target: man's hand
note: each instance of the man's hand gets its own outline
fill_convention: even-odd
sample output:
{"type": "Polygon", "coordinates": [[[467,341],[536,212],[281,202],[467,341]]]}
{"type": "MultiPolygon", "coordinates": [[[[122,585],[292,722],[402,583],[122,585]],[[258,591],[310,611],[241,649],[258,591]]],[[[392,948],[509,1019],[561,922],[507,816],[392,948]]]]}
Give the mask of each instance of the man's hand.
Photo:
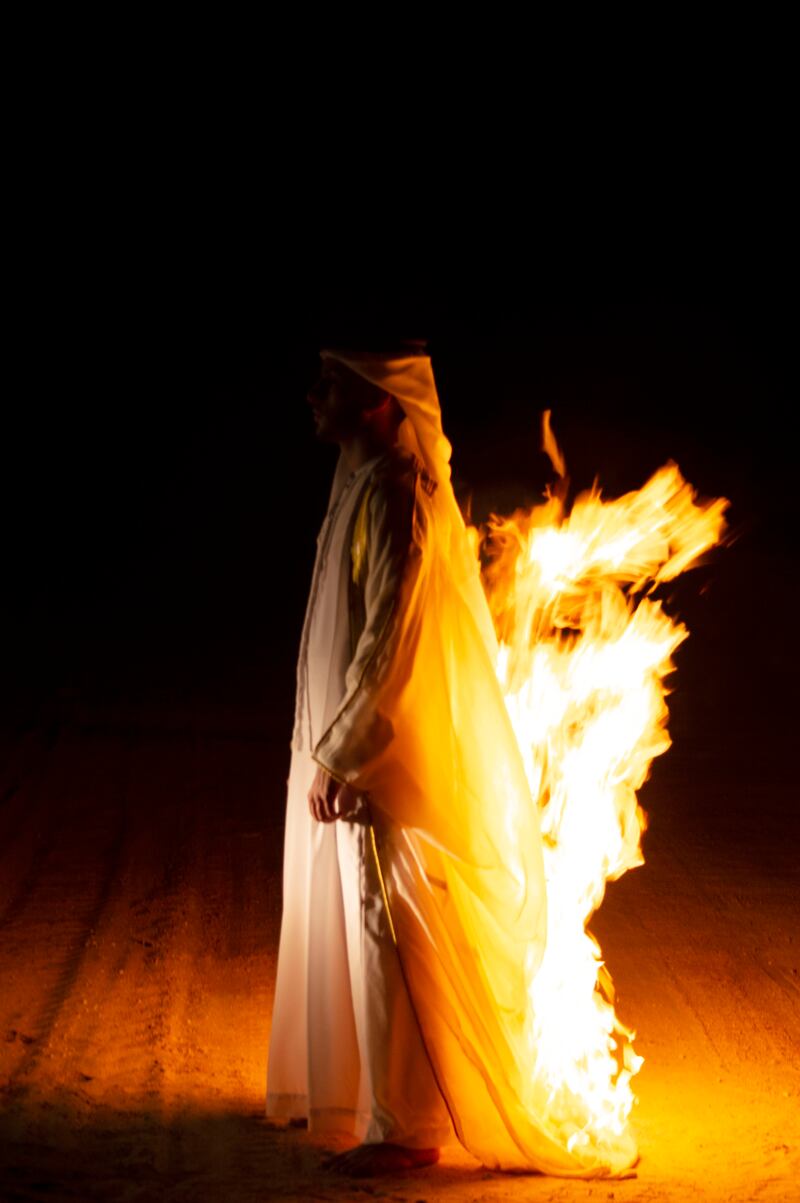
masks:
{"type": "Polygon", "coordinates": [[[339,783],[322,766],[318,766],[313,782],[308,794],[309,810],[315,819],[322,822],[332,822],[350,813],[357,805],[358,795],[349,785],[339,783]]]}

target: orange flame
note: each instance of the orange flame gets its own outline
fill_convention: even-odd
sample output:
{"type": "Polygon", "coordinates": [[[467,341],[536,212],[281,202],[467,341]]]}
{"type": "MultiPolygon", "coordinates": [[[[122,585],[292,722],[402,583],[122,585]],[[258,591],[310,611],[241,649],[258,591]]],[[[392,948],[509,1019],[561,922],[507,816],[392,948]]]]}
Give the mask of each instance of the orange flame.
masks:
{"type": "Polygon", "coordinates": [[[500,643],[497,670],[541,817],[548,896],[548,940],[541,968],[529,976],[531,1092],[546,1084],[550,1119],[569,1135],[568,1148],[613,1144],[626,1133],[634,1096],[630,1083],[643,1061],[633,1050],[633,1035],[614,1014],[612,984],[596,941],[585,926],[603,899],[606,882],[643,863],[640,840],[646,821],[635,794],[648,777],[652,759],[669,748],[664,678],[673,670],[672,654],[689,633],[651,595],[655,586],[693,566],[724,534],[726,499],[701,502],[673,462],[664,466],[639,490],[606,502],[595,486],[566,510],[566,464],[550,428],[549,411],[543,415],[543,445],[560,480],[541,505],[505,518],[494,516],[473,538],[484,563],[483,579],[500,643]]]}

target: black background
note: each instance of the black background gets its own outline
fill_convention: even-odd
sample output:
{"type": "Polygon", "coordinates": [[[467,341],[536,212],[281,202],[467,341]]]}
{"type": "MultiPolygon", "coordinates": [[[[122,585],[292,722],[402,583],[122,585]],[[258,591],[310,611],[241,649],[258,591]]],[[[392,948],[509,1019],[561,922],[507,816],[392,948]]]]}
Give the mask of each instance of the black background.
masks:
{"type": "Polygon", "coordinates": [[[185,715],[185,722],[245,722],[289,742],[294,666],[314,549],[335,462],[335,448],[316,444],[305,398],[321,343],[426,338],[434,362],[459,498],[478,520],[538,499],[550,473],[539,446],[539,414],[549,407],[575,492],[597,481],[609,497],[640,486],[659,465],[673,458],[701,495],[729,497],[733,543],[671,589],[670,603],[694,631],[680,685],[731,734],[759,718],[763,739],[773,739],[764,706],[783,730],[796,648],[791,606],[797,590],[794,514],[795,311],[790,263],[777,238],[741,240],[735,256],[724,225],[709,252],[701,227],[666,241],[637,233],[624,246],[558,241],[490,237],[443,260],[428,244],[382,236],[358,251],[298,222],[284,238],[275,229],[265,250],[215,236],[213,256],[189,217],[147,227],[78,223],[84,239],[51,232],[36,272],[21,286],[17,328],[21,365],[4,412],[3,539],[7,581],[2,596],[3,713],[13,722],[91,714],[96,721],[115,706],[185,715]]]}

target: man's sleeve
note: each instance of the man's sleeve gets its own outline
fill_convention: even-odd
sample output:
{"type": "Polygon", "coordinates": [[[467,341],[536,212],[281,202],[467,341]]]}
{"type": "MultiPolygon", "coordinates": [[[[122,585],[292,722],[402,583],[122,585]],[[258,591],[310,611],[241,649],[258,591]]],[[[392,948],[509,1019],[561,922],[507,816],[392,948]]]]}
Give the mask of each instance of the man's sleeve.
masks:
{"type": "Polygon", "coordinates": [[[400,645],[404,611],[419,565],[419,550],[413,538],[415,494],[414,475],[409,473],[378,483],[369,499],[366,574],[364,584],[365,622],[345,678],[345,692],[334,719],[314,749],[313,758],[338,780],[356,785],[367,766],[386,746],[394,734],[391,718],[384,704],[384,686],[390,674],[397,677],[398,659],[405,653],[400,645]]]}

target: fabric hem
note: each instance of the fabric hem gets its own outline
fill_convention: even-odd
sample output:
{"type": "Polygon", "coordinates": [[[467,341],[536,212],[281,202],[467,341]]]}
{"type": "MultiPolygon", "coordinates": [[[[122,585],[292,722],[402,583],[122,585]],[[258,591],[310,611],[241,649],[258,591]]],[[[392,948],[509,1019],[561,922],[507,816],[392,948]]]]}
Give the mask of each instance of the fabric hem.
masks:
{"type": "Polygon", "coordinates": [[[266,1098],[265,1113],[267,1117],[279,1119],[305,1119],[307,1115],[307,1097],[300,1094],[278,1093],[268,1093],[266,1098]]]}

